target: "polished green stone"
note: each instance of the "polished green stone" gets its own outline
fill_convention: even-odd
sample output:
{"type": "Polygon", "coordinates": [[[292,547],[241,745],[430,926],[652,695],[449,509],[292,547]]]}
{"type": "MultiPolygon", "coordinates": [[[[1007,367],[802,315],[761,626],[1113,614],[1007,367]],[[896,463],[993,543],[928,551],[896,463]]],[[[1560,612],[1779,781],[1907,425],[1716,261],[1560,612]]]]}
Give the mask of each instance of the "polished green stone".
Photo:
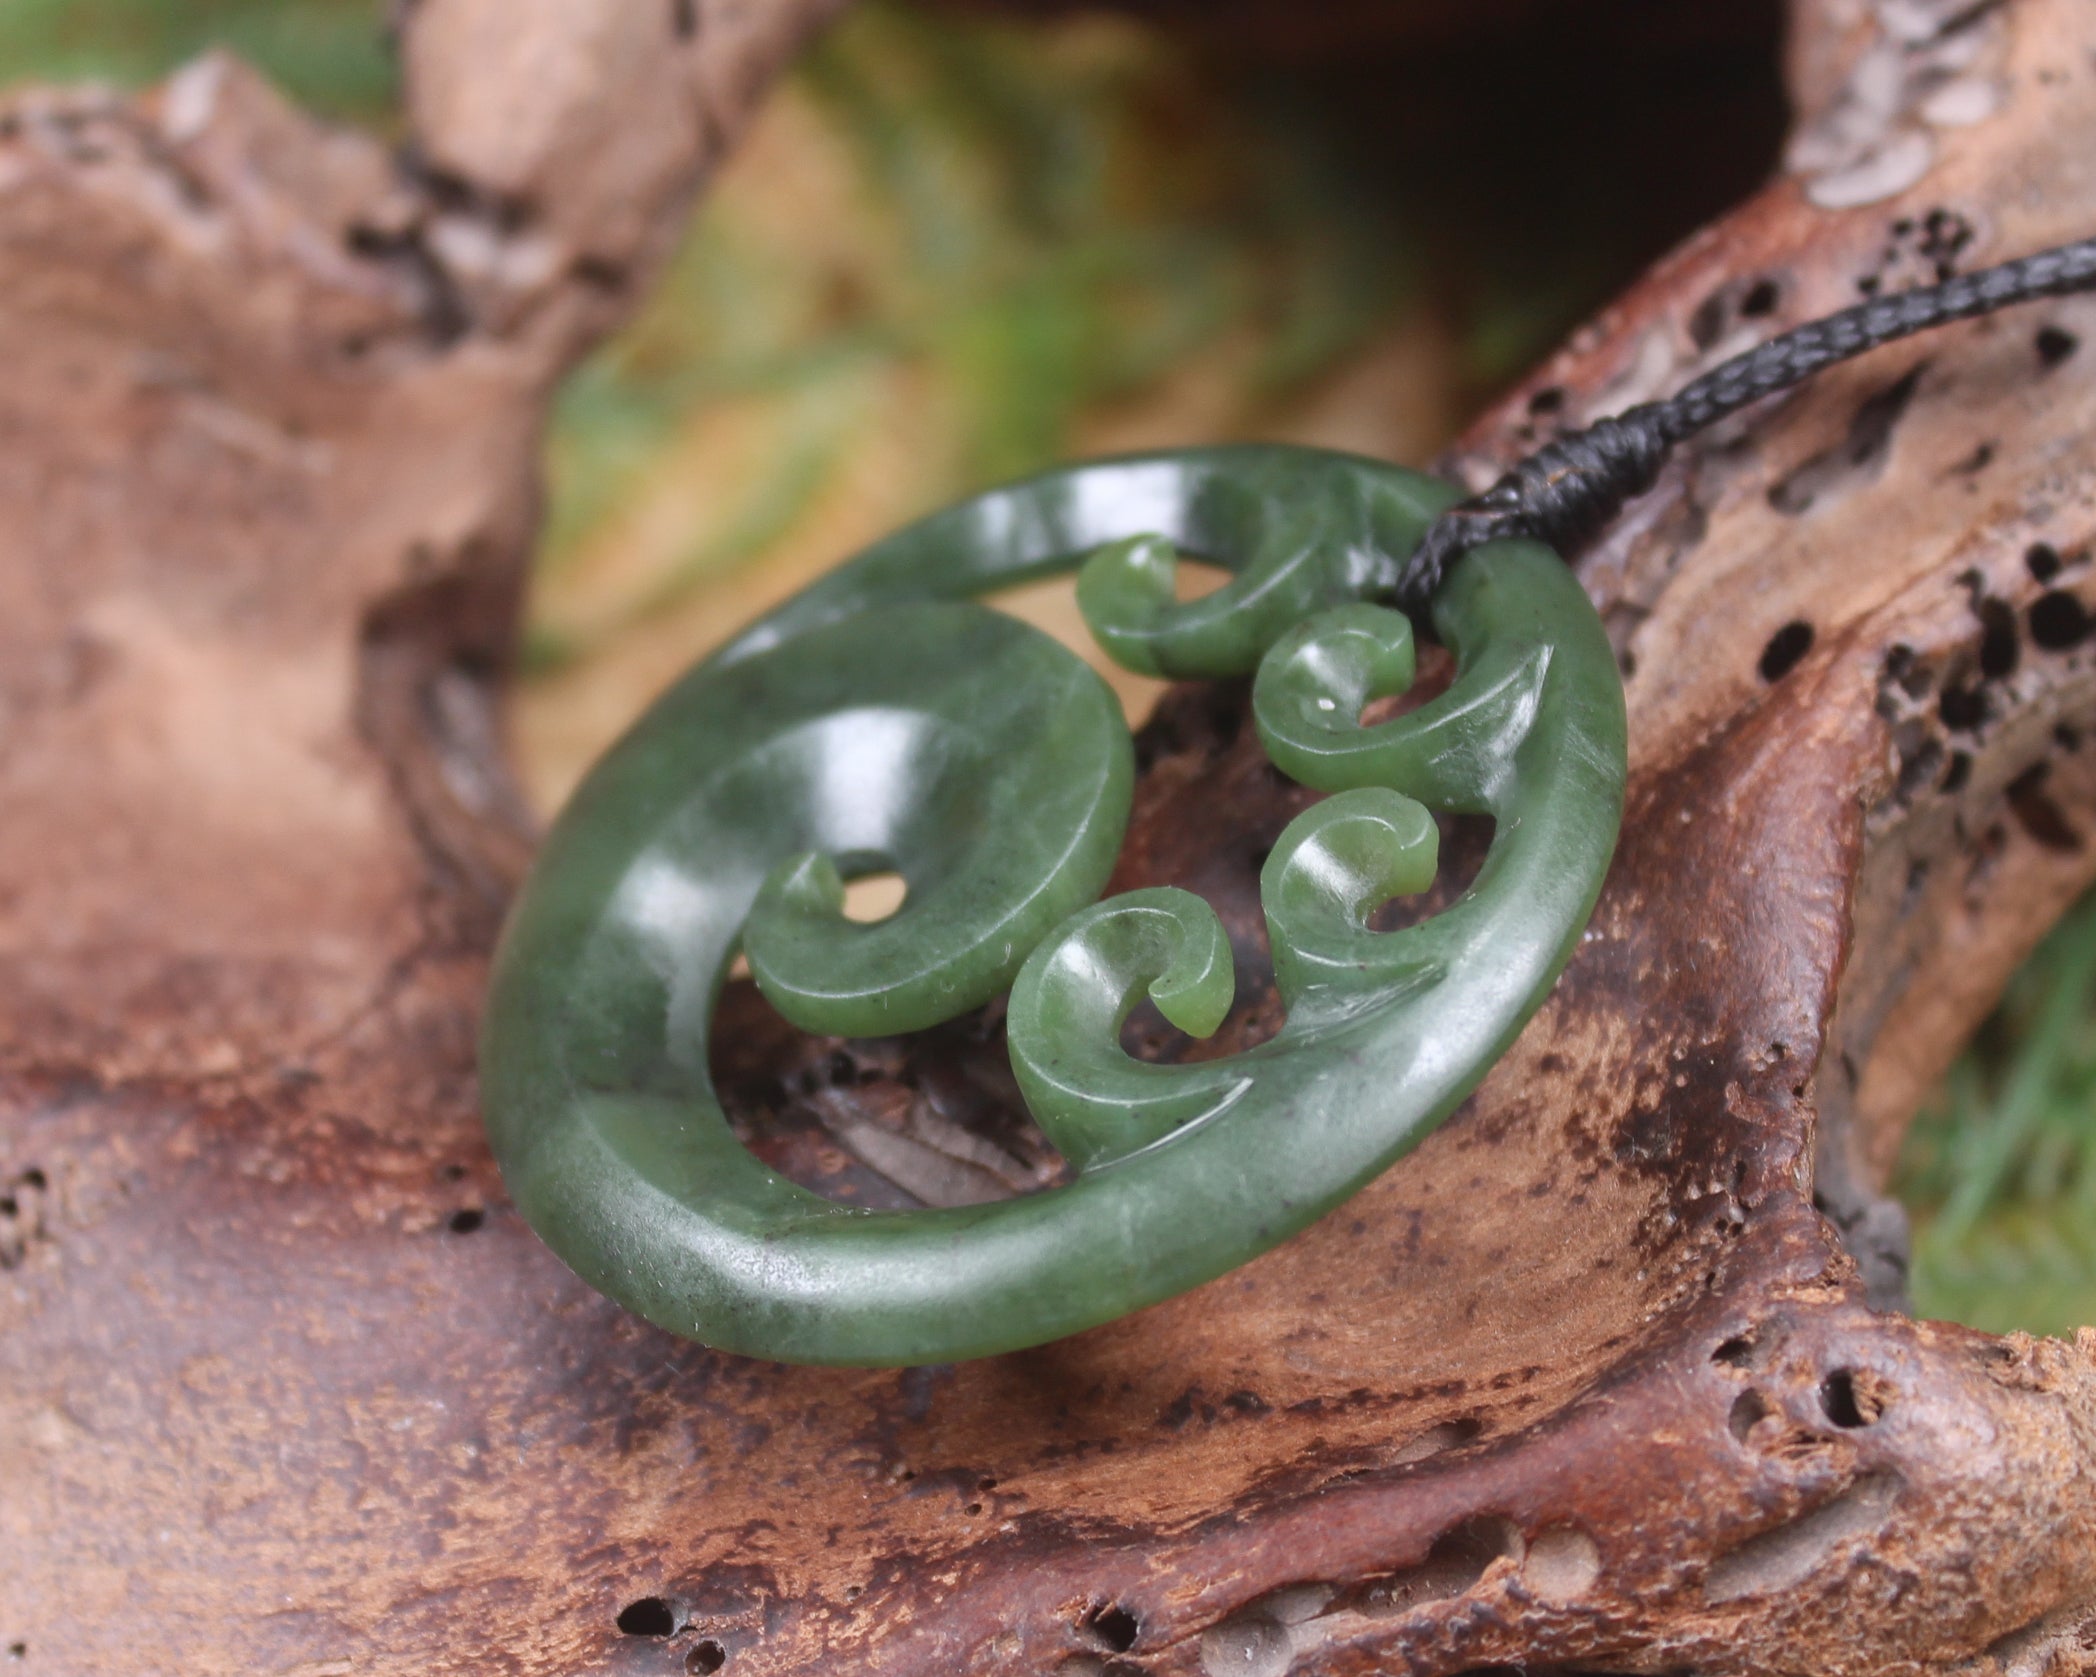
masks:
{"type": "Polygon", "coordinates": [[[1411,625],[1368,602],[1453,491],[1416,473],[1311,449],[1209,449],[1077,466],[966,502],[881,542],[762,621],[670,691],[590,775],[551,833],[499,949],[481,1060],[488,1129],[517,1205],[579,1274],[652,1321],[715,1346],[793,1362],[934,1363],[1036,1344],[1124,1314],[1223,1274],[1333,1208],[1401,1155],[1469,1093],[1545,995],[1590,914],[1614,844],[1624,780],[1623,703],[1606,637],[1577,582],[1546,549],[1493,543],[1455,565],[1432,612],[1459,665],[1448,691],[1396,719],[1363,728],[1362,707],[1412,680],[1411,625]],[[1028,1107],[1077,1172],[1068,1186],[991,1205],[880,1214],[833,1204],[766,1169],[730,1132],[706,1070],[713,1005],[738,950],[779,1011],[810,1031],[887,1035],[955,1017],[1008,987],[1010,1053],[1028,1107]],[[1195,1036],[1215,1030],[1232,1001],[1230,952],[1212,909],[1183,890],[1140,890],[1096,904],[1128,817],[1131,748],[1110,695],[1080,660],[970,598],[1075,566],[1087,621],[1122,662],[1167,675],[1250,674],[1260,739],[1285,773],[1330,794],[1289,825],[1260,880],[1287,1022],[1272,1040],[1228,1058],[1167,1066],[1132,1060],[1118,1042],[1127,1013],[1145,997],[1195,1036]],[[1476,882],[1454,905],[1402,932],[1368,929],[1378,906],[1432,880],[1436,811],[1489,815],[1494,839],[1476,882]],[[842,917],[841,880],[891,868],[908,881],[904,907],[877,926],[842,917]],[[1172,597],[1178,552],[1230,569],[1226,587],[1191,603],[1172,597]]]}
{"type": "Polygon", "coordinates": [[[984,608],[966,603],[892,606],[805,635],[768,657],[690,684],[664,706],[718,761],[752,765],[732,794],[722,790],[682,832],[695,843],[651,863],[716,886],[768,867],[786,841],[806,848],[770,869],[742,926],[742,946],[757,985],[784,1016],[807,1031],[859,1037],[922,1030],[977,1006],[1008,987],[1033,946],[1102,890],[1119,849],[1133,790],[1132,748],[1116,697],[1090,668],[1046,635],[984,608]],[[908,909],[879,924],[855,924],[843,916],[843,874],[894,870],[905,877],[908,909]]]}

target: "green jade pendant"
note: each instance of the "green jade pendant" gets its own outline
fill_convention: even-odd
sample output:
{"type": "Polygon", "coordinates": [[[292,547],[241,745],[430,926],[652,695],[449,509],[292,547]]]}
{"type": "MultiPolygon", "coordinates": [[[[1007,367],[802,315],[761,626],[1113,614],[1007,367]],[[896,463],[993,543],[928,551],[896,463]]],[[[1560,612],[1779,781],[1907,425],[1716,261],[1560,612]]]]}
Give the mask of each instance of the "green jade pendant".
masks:
{"type": "Polygon", "coordinates": [[[481,1058],[487,1127],[511,1193],[534,1229],[590,1284],[669,1331],[762,1359],[865,1366],[940,1363],[1036,1345],[1121,1316],[1224,1274],[1332,1210],[1412,1147],[1472,1090],[1544,998],[1590,916],[1615,844],[1625,781],[1625,710],[1611,650],[1581,586],[1547,548],[1492,541],[1458,560],[1433,601],[1434,628],[1458,656],[1449,690],[1397,719],[1363,727],[1363,707],[1412,683],[1413,631],[1403,614],[1368,601],[1457,492],[1420,474],[1321,450],[1265,446],[1196,450],[1078,465],[974,498],[875,544],[688,673],[596,767],[554,826],[499,947],[481,1058]],[[947,1021],[1009,990],[1009,1052],[1027,1107],[1075,1172],[1067,1185],[993,1204],[899,1212],[844,1207],[780,1177],[733,1135],[707,1071],[712,1012],[737,952],[777,1011],[809,1032],[890,1036],[947,1021]],[[1075,568],[1086,622],[1120,664],[1165,677],[1253,676],[1253,721],[1275,766],[1326,796],[1286,828],[1259,881],[1287,1023],[1271,1040],[1226,1060],[1155,1065],[1124,1053],[1119,1032],[1141,998],[1197,1038],[1217,1030],[1234,1000],[1231,952],[1214,911],[1177,888],[1101,900],[1131,809],[1133,748],[1112,692],[1077,656],[974,597],[1075,568]],[[1377,907],[1434,879],[1438,812],[1489,815],[1494,839],[1472,888],[1442,913],[1393,933],[1367,928],[1377,907]],[[843,916],[842,881],[891,869],[907,881],[905,906],[877,925],[843,916]],[[1180,552],[1234,573],[1216,593],[1179,603],[1172,576],[1180,552]]]}

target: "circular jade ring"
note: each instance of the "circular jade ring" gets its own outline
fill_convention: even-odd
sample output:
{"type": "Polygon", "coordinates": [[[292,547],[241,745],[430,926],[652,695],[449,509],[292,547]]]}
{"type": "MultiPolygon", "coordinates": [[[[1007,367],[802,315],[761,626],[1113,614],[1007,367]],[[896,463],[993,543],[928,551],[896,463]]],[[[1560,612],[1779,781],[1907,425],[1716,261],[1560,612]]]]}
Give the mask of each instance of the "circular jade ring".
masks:
{"type": "Polygon", "coordinates": [[[1455,491],[1437,481],[1369,460],[1308,449],[1241,446],[1121,459],[1059,470],[945,510],[869,548],[689,672],[594,768],[554,826],[498,949],[481,1060],[487,1128],[510,1191],[531,1225],[585,1280],[654,1323],[717,1348],[796,1363],[933,1364],[1032,1346],[1120,1316],[1228,1272],[1334,1208],[1406,1152],[1474,1087],[1546,995],[1591,913],[1615,844],[1625,777],[1624,704],[1609,644],[1581,587],[1554,554],[1529,542],[1492,542],[1457,562],[1432,605],[1434,628],[1458,659],[1449,689],[1396,719],[1363,726],[1363,707],[1412,683],[1413,628],[1402,614],[1371,602],[1455,491]],[[988,1205],[882,1212],[833,1203],[765,1167],[733,1134],[708,1074],[711,1016],[738,953],[777,1012],[809,1032],[879,1037],[931,1027],[1007,992],[1010,1059],[1031,1115],[1073,1169],[1066,1184],[988,1205]],[[1114,696],[1078,656],[974,597],[1076,567],[1085,619],[1112,658],[1167,677],[1253,676],[1253,721],[1274,765],[1324,797],[1286,828],[1259,880],[1286,1025],[1258,1047],[1198,1064],[1149,1064],[1122,1050],[1121,1026],[1143,998],[1195,1037],[1215,1032],[1234,1000],[1231,954],[1214,911],[1184,890],[1151,888],[1099,901],[1123,837],[1134,783],[1132,745],[1114,696]],[[1489,816],[1494,837],[1474,884],[1445,911],[1397,932],[1369,928],[1378,907],[1434,879],[1438,812],[1489,816]],[[906,880],[905,905],[877,925],[844,917],[843,880],[889,870],[906,880]],[[1172,572],[1182,552],[1233,573],[1216,593],[1179,602],[1172,572]]]}

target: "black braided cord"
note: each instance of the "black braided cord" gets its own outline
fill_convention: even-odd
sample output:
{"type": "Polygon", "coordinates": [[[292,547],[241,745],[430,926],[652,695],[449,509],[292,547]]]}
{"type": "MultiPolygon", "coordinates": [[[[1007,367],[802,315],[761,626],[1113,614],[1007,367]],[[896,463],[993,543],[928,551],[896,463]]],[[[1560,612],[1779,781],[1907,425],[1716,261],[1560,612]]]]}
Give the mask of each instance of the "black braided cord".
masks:
{"type": "Polygon", "coordinates": [[[1471,548],[1501,538],[1541,540],[1569,556],[1613,519],[1627,501],[1651,488],[1670,449],[1741,407],[1793,386],[1828,366],[1929,328],[2032,300],[2096,289],[2096,238],[2078,241],[1933,285],[1878,298],[1795,328],[1718,365],[1666,400],[1643,403],[1582,430],[1566,433],[1516,465],[1485,492],[1450,509],[1436,520],[1395,576],[1391,591],[1401,608],[1421,617],[1450,565],[1471,548]]]}

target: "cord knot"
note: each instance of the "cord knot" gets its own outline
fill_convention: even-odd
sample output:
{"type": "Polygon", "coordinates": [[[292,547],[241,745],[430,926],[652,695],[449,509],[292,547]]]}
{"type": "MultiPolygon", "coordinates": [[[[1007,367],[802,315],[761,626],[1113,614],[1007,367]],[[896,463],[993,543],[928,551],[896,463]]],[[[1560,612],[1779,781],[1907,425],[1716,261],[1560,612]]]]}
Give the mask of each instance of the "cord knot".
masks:
{"type": "Polygon", "coordinates": [[[1399,573],[1394,589],[1400,606],[1414,614],[1424,611],[1449,567],[1465,552],[1490,540],[1526,538],[1564,549],[1576,549],[1608,522],[1626,501],[1652,487],[1671,443],[1656,404],[1645,404],[1584,429],[1564,434],[1518,463],[1485,492],[1448,510],[1433,524],[1399,573]]]}

